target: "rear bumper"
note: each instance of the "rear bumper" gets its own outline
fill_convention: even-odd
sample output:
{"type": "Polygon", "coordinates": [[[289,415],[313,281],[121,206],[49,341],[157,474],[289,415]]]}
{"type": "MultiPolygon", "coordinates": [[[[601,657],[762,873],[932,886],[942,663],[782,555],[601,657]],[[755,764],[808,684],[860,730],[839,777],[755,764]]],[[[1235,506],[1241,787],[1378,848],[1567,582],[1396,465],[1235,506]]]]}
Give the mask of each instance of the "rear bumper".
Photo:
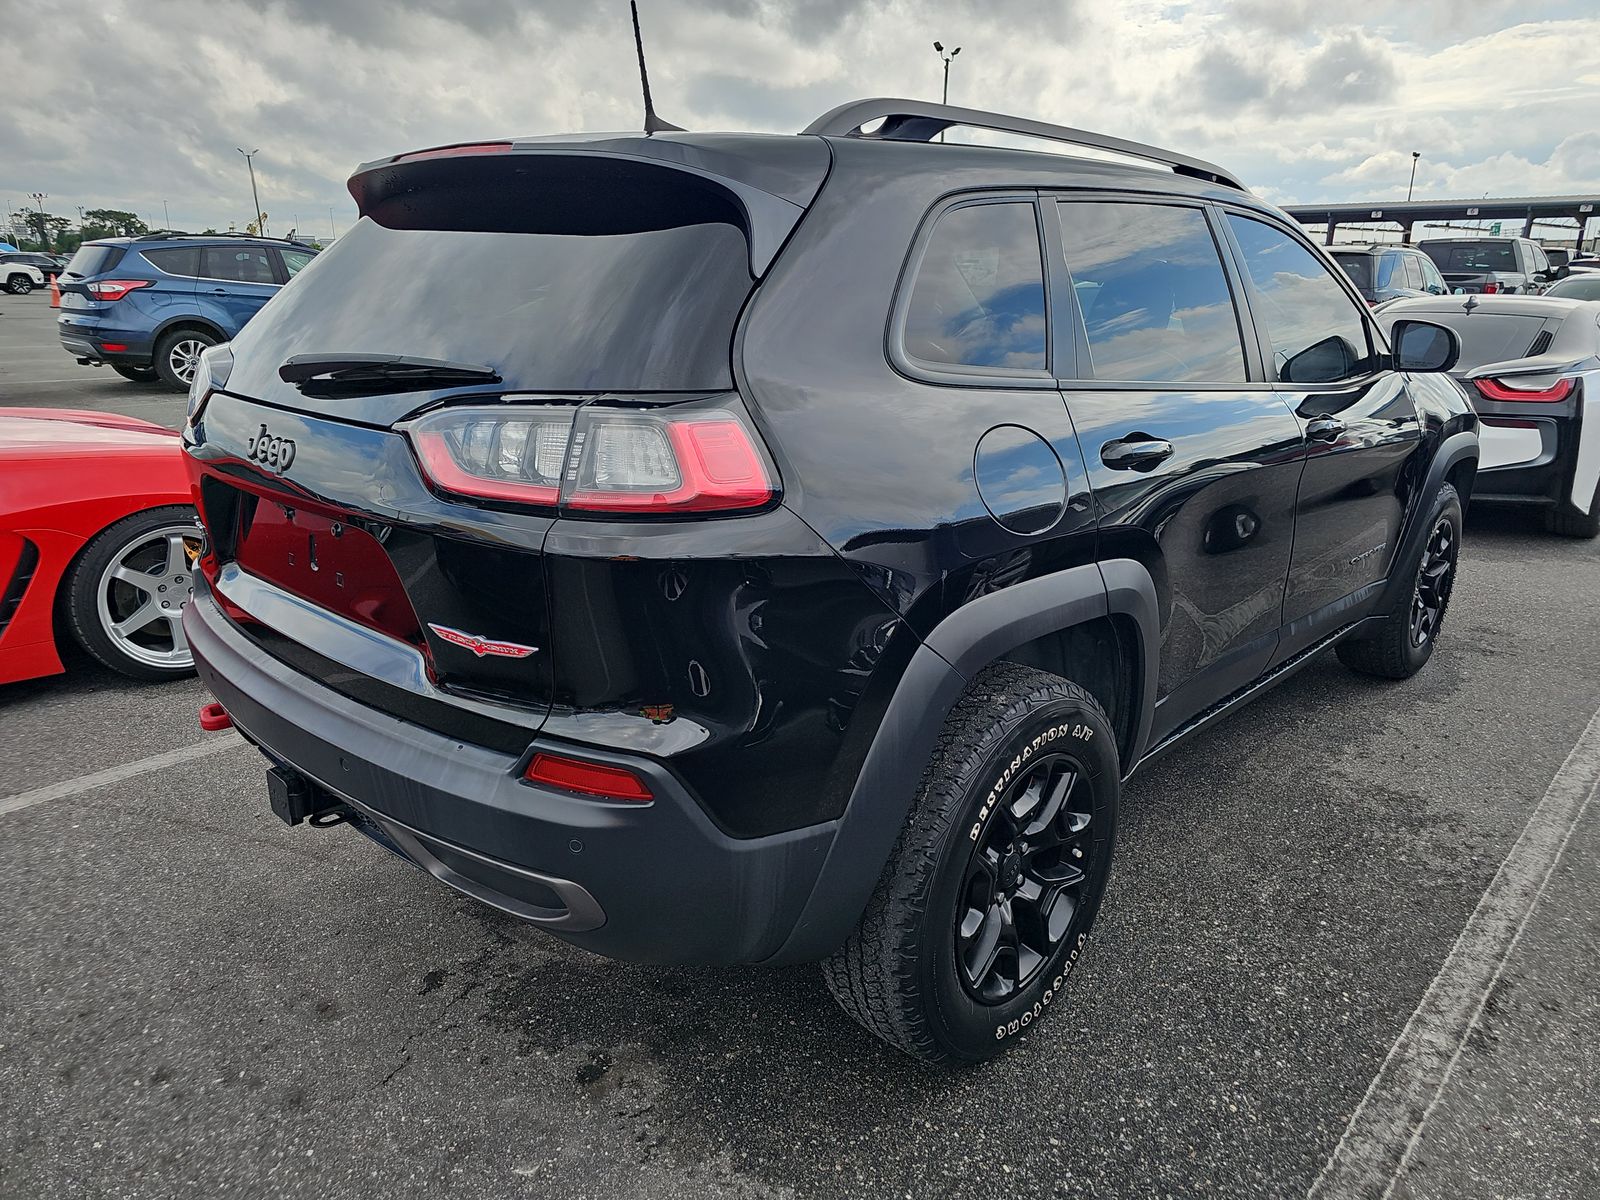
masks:
{"type": "Polygon", "coordinates": [[[835,834],[834,821],[760,838],[731,838],[717,828],[668,768],[648,757],[566,747],[592,759],[624,765],[648,779],[656,800],[647,805],[607,803],[521,783],[518,771],[524,759],[456,740],[363,706],[318,684],[259,649],[222,613],[207,589],[200,588],[185,612],[184,624],[200,675],[243,733],[268,756],[358,809],[363,830],[448,885],[601,955],[636,962],[712,964],[761,961],[782,946],[809,897],[835,834]]]}
{"type": "Polygon", "coordinates": [[[93,319],[71,319],[64,317],[58,319],[58,336],[63,348],[75,358],[99,362],[147,365],[153,354],[152,344],[147,331],[118,330],[105,327],[101,322],[93,319]],[[125,346],[123,351],[110,351],[105,349],[106,344],[125,346]]]}

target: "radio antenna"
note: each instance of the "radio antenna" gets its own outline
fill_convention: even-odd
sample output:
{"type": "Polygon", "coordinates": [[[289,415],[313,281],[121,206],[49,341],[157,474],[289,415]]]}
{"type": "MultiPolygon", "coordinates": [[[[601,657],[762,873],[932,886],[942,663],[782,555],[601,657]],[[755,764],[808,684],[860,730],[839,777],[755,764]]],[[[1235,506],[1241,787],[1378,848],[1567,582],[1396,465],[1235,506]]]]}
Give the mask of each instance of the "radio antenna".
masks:
{"type": "Polygon", "coordinates": [[[669,131],[684,131],[681,127],[666,121],[655,114],[648,79],[637,5],[637,0],[630,0],[630,6],[644,101],[644,129],[647,134],[669,131]]]}

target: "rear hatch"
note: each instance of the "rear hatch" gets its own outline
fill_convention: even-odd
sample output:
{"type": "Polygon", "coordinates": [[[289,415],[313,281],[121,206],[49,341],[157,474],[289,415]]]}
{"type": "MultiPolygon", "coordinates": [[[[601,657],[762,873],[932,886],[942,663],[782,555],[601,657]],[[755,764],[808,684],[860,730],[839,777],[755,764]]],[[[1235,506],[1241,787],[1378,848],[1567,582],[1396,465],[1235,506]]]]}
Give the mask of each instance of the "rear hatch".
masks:
{"type": "Polygon", "coordinates": [[[542,555],[545,534],[587,485],[596,508],[627,502],[593,483],[650,467],[664,410],[691,414],[693,447],[715,465],[720,436],[742,420],[730,367],[735,326],[756,280],[805,208],[785,188],[813,195],[826,168],[826,149],[814,139],[785,139],[778,171],[769,159],[746,165],[717,140],[626,137],[585,143],[503,143],[425,152],[363,168],[351,182],[363,218],[293,279],[226,349],[211,352],[196,391],[209,394],[188,431],[214,554],[207,567],[230,614],[264,647],[304,671],[396,715],[486,743],[483,721],[460,721],[462,711],[496,714],[509,749],[547,714],[553,691],[550,599],[542,555]]]}
{"type": "Polygon", "coordinates": [[[98,279],[114,269],[123,259],[129,248],[123,243],[89,242],[80,246],[58,278],[62,309],[82,313],[98,313],[110,307],[110,303],[92,298],[87,285],[89,281],[98,279]]]}

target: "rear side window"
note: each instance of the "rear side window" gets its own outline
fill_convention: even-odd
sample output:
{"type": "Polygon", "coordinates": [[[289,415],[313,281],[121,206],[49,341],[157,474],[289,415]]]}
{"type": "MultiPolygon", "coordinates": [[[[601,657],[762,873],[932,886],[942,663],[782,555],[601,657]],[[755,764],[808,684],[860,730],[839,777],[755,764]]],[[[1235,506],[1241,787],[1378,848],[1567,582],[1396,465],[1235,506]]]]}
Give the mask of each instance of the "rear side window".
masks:
{"type": "Polygon", "coordinates": [[[1399,264],[1400,256],[1395,254],[1383,254],[1378,257],[1376,286],[1380,288],[1399,287],[1405,286],[1404,278],[1395,279],[1395,269],[1399,264]]]}
{"type": "Polygon", "coordinates": [[[1419,262],[1417,256],[1408,254],[1402,256],[1402,264],[1404,268],[1404,277],[1397,284],[1412,290],[1422,290],[1424,285],[1419,262]]]}
{"type": "Polygon", "coordinates": [[[1370,373],[1373,359],[1365,321],[1355,302],[1311,250],[1282,230],[1253,219],[1230,213],[1227,220],[1240,247],[1255,290],[1253,306],[1270,339],[1278,381],[1289,383],[1332,383],[1370,373]]]}
{"type": "Polygon", "coordinates": [[[1246,380],[1245,361],[1236,311],[1218,250],[1202,210],[1184,206],[1112,202],[1071,201],[1059,203],[1063,248],[1085,330],[1094,379],[1139,382],[1234,382],[1246,380]]]}
{"type": "Polygon", "coordinates": [[[1332,256],[1360,290],[1370,291],[1373,286],[1373,256],[1365,253],[1336,253],[1332,256]]]}
{"type": "Polygon", "coordinates": [[[141,255],[166,274],[185,277],[194,277],[200,275],[200,249],[195,247],[179,247],[175,248],[142,250],[141,255]]]}
{"type": "Polygon", "coordinates": [[[277,282],[267,249],[260,247],[211,246],[202,248],[200,273],[204,278],[247,283],[272,284],[277,282]]]}
{"type": "Polygon", "coordinates": [[[1044,372],[1047,365],[1047,328],[1042,255],[1035,207],[1030,201],[974,203],[947,210],[938,220],[923,252],[905,313],[904,348],[911,357],[928,363],[1010,371],[1044,372]]]}
{"type": "Polygon", "coordinates": [[[1423,289],[1433,290],[1440,294],[1445,294],[1449,290],[1438,268],[1431,259],[1424,255],[1418,255],[1415,260],[1420,269],[1423,289]]]}
{"type": "Polygon", "coordinates": [[[123,257],[124,249],[122,245],[105,245],[89,243],[79,247],[66,267],[64,274],[79,278],[86,278],[98,275],[112,268],[123,257]]]}

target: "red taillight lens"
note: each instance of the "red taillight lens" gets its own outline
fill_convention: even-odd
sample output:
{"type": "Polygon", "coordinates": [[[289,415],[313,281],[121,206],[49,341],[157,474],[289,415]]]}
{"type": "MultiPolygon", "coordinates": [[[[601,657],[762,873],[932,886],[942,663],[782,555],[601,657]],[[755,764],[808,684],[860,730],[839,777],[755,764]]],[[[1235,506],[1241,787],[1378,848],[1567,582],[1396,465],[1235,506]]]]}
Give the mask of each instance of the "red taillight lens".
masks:
{"type": "Polygon", "coordinates": [[[592,419],[575,486],[563,496],[563,506],[581,510],[634,513],[723,511],[761,506],[773,497],[773,487],[760,455],[742,423],[731,417],[656,418],[630,415],[597,416],[592,419]]]}
{"type": "Polygon", "coordinates": [[[647,783],[631,771],[624,768],[590,762],[541,752],[535,754],[524,772],[524,778],[530,782],[547,785],[595,797],[638,803],[651,802],[653,795],[647,783]]]}
{"type": "Polygon", "coordinates": [[[722,409],[640,411],[591,405],[583,408],[514,406],[444,409],[411,423],[408,430],[424,473],[439,490],[468,497],[541,506],[559,506],[562,511],[653,514],[724,512],[763,506],[777,494],[772,475],[752,433],[737,415],[722,409]]]}
{"type": "Polygon", "coordinates": [[[424,473],[442,490],[471,497],[541,506],[554,506],[557,501],[574,411],[564,407],[475,408],[445,409],[416,421],[409,431],[424,473]]]}
{"type": "Polygon", "coordinates": [[[512,142],[487,142],[483,143],[461,144],[435,148],[402,154],[390,160],[395,163],[454,157],[474,156],[509,152],[512,148],[512,142]]]}
{"type": "Polygon", "coordinates": [[[1574,381],[1569,378],[1559,379],[1548,388],[1526,390],[1509,386],[1501,380],[1482,378],[1474,381],[1476,388],[1486,399],[1503,402],[1523,402],[1550,403],[1562,401],[1573,391],[1574,381]]]}
{"type": "Polygon", "coordinates": [[[153,280],[108,280],[91,282],[85,285],[88,291],[97,299],[107,301],[115,301],[124,298],[129,292],[152,285],[153,280]]]}
{"type": "Polygon", "coordinates": [[[1482,294],[1497,294],[1499,291],[1499,283],[1492,281],[1486,281],[1482,287],[1482,294]]]}

